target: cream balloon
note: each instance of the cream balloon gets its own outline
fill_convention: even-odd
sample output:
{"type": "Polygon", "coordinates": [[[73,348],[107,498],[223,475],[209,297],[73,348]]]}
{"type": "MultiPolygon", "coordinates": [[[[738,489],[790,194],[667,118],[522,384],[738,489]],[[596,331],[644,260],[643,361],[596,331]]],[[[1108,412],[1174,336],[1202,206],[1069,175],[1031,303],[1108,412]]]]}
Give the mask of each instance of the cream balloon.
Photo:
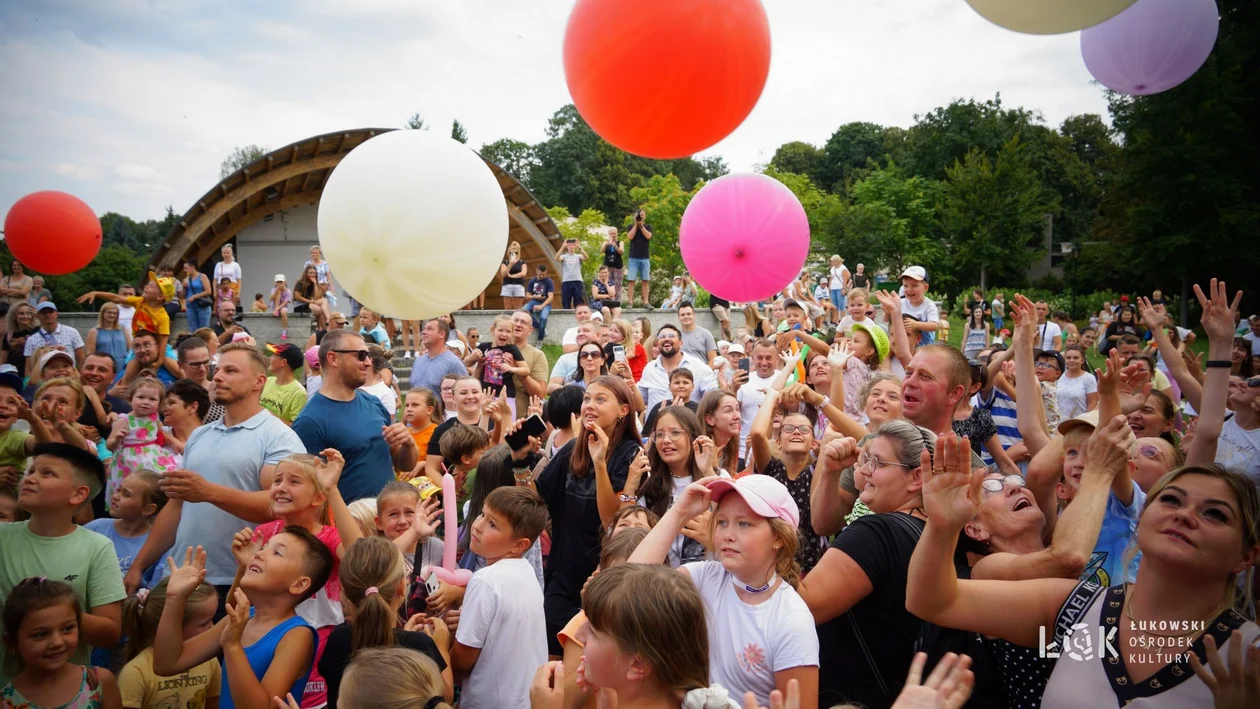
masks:
{"type": "Polygon", "coordinates": [[[509,221],[505,198],[494,173],[476,153],[455,140],[422,130],[398,130],[373,137],[351,151],[334,169],[321,195],[317,218],[318,237],[323,253],[341,286],[359,302],[390,317],[419,321],[452,311],[470,302],[494,279],[508,243],[509,221]]]}
{"type": "Polygon", "coordinates": [[[1042,35],[1059,34],[1077,31],[1096,25],[1113,17],[1133,4],[1137,0],[965,0],[977,13],[994,24],[1020,33],[1042,35]]]}

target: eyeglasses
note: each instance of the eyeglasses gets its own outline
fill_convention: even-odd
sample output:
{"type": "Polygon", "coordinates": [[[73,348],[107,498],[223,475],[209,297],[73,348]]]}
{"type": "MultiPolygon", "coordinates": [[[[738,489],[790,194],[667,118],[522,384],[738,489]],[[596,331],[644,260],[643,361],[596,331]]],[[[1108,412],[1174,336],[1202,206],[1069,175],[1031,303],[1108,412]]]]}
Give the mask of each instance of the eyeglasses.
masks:
{"type": "Polygon", "coordinates": [[[808,425],[782,425],[780,429],[782,433],[790,435],[796,433],[812,433],[812,426],[808,425]]]}
{"type": "Polygon", "coordinates": [[[1021,488],[1025,487],[1025,479],[1020,475],[1011,474],[1000,478],[989,478],[984,480],[981,485],[983,491],[987,494],[999,493],[1002,492],[1006,485],[1010,484],[1021,488]]]}
{"type": "Polygon", "coordinates": [[[192,368],[199,368],[208,367],[210,364],[210,360],[206,360],[196,361],[197,362],[189,361],[184,362],[185,366],[192,368]]]}
{"type": "Polygon", "coordinates": [[[370,352],[365,349],[361,350],[333,350],[333,353],[349,355],[354,355],[359,362],[364,362],[368,360],[370,356],[370,352]]]}
{"type": "Polygon", "coordinates": [[[579,359],[588,359],[592,360],[597,359],[602,359],[604,354],[600,351],[585,351],[580,353],[579,354],[579,359]]]}
{"type": "Polygon", "coordinates": [[[675,442],[683,439],[687,435],[684,431],[677,429],[667,431],[659,430],[654,432],[650,437],[653,442],[662,441],[675,442]]]}
{"type": "Polygon", "coordinates": [[[1060,371],[1059,367],[1055,364],[1050,362],[1043,361],[1035,363],[1036,369],[1052,369],[1055,371],[1060,371]]]}
{"type": "Polygon", "coordinates": [[[880,457],[875,454],[866,454],[865,462],[859,461],[858,466],[869,471],[873,471],[879,468],[889,466],[900,467],[912,470],[912,466],[895,462],[891,462],[883,461],[880,457]]]}

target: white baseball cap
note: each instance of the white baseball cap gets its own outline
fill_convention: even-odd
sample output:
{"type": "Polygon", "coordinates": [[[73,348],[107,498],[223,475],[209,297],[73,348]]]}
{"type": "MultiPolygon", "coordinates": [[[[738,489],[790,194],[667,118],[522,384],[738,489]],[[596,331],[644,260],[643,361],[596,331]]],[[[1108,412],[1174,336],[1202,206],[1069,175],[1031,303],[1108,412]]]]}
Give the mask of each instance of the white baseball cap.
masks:
{"type": "Polygon", "coordinates": [[[900,277],[903,278],[909,277],[915,280],[927,282],[927,271],[921,266],[910,266],[901,273],[900,277]]]}
{"type": "Polygon", "coordinates": [[[276,274],[274,278],[275,282],[285,282],[286,278],[284,274],[276,274]]]}

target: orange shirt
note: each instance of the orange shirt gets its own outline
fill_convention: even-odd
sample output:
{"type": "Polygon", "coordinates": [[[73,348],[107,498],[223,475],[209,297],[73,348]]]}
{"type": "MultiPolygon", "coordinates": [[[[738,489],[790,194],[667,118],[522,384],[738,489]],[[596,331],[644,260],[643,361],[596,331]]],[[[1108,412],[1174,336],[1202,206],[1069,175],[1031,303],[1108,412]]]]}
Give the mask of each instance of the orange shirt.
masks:
{"type": "Polygon", "coordinates": [[[126,298],[127,304],[135,308],[132,324],[133,336],[142,331],[147,331],[160,335],[170,335],[170,317],[162,305],[152,306],[148,304],[142,296],[132,296],[126,298]]]}

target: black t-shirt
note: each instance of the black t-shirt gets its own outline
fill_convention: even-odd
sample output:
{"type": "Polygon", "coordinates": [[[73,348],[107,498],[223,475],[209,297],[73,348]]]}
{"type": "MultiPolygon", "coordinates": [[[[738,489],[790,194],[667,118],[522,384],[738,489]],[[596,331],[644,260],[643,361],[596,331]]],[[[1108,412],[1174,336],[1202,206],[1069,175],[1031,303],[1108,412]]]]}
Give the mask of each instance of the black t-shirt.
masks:
{"type": "Polygon", "coordinates": [[[514,375],[504,373],[503,369],[506,365],[503,360],[505,354],[510,355],[514,358],[516,365],[525,364],[525,359],[519,348],[514,344],[500,346],[484,342],[478,344],[478,348],[483,354],[481,373],[481,383],[490,389],[492,395],[497,396],[502,389],[506,387],[508,399],[513,399],[516,395],[514,380],[514,375]]]}
{"type": "Polygon", "coordinates": [[[635,226],[631,227],[630,251],[629,256],[636,259],[645,259],[649,258],[649,239],[640,234],[640,230],[652,231],[650,227],[644,222],[636,222],[635,226]]]}
{"type": "Polygon", "coordinates": [[[541,278],[535,277],[529,281],[526,289],[529,300],[541,302],[546,300],[547,296],[555,292],[554,282],[548,277],[541,278]]]}
{"type": "Polygon", "coordinates": [[[973,301],[968,302],[967,313],[970,318],[972,313],[978,310],[987,315],[991,313],[991,307],[987,301],[973,301]]]}
{"type": "MultiPolygon", "coordinates": [[[[351,641],[351,631],[349,623],[343,623],[334,628],[328,637],[322,654],[317,664],[319,672],[327,682],[328,709],[336,709],[341,678],[350,661],[351,641]]],[[[394,629],[394,637],[398,646],[417,651],[433,660],[440,671],[445,670],[447,666],[433,639],[425,633],[405,631],[401,629],[394,629]]]]}
{"type": "Polygon", "coordinates": [[[719,306],[729,309],[730,307],[730,302],[726,300],[710,293],[709,307],[711,308],[719,306]]]}
{"type": "MultiPolygon", "coordinates": [[[[212,330],[216,336],[221,336],[227,329],[222,323],[222,321],[217,319],[212,325],[212,330]]],[[[242,331],[247,334],[251,334],[247,327],[244,326],[243,322],[238,321],[233,324],[241,328],[242,331]]]]}
{"type": "Polygon", "coordinates": [[[509,265],[509,261],[505,259],[501,264],[508,267],[507,275],[504,276],[502,285],[524,285],[527,273],[527,269],[524,261],[519,259],[514,266],[509,265]]]}
{"type": "Polygon", "coordinates": [[[440,446],[440,440],[443,435],[455,425],[459,422],[458,417],[452,417],[439,424],[432,434],[429,441],[426,451],[426,455],[441,455],[440,446]]]}
{"type": "Polygon", "coordinates": [[[755,471],[776,479],[786,487],[798,507],[799,515],[798,536],[800,541],[796,558],[803,574],[812,570],[818,563],[824,550],[822,539],[813,529],[811,520],[810,491],[813,473],[813,466],[809,466],[799,474],[795,480],[789,478],[786,466],[780,458],[772,457],[765,470],[755,471]]]}
{"type": "Polygon", "coordinates": [[[619,269],[623,268],[623,260],[622,253],[612,244],[606,243],[602,246],[604,258],[603,265],[611,269],[619,269]]]}
{"type": "Polygon", "coordinates": [[[864,273],[860,274],[855,273],[851,275],[853,289],[854,288],[868,288],[870,283],[868,275],[864,273]]]}
{"type": "MultiPolygon", "coordinates": [[[[659,414],[662,409],[673,405],[673,398],[671,397],[657,403],[650,411],[644,421],[642,432],[644,436],[650,435],[654,430],[656,420],[659,414]]],[[[698,413],[699,403],[692,401],[687,401],[684,406],[694,413],[698,413]]]]}
{"type": "MultiPolygon", "coordinates": [[[[583,478],[575,477],[570,470],[570,459],[576,443],[570,442],[558,451],[536,481],[537,491],[547,504],[552,520],[552,546],[544,573],[544,605],[550,637],[572,618],[580,608],[580,590],[590,575],[597,567],[601,550],[601,523],[597,505],[595,473],[593,464],[583,478]]],[[[607,457],[607,469],[614,490],[620,492],[624,486],[630,464],[640,447],[638,440],[622,440],[607,457]]]]}
{"type": "Polygon", "coordinates": [[[904,513],[872,514],[858,518],[837,536],[833,548],[848,555],[866,574],[873,587],[871,592],[846,613],[818,626],[820,646],[820,706],[853,703],[873,708],[891,706],[900,692],[915,652],[915,646],[923,623],[905,609],[905,600],[909,561],[925,523],[904,513]]]}
{"type": "Polygon", "coordinates": [[[990,438],[998,433],[996,424],[989,410],[984,408],[974,408],[968,419],[951,421],[953,432],[960,437],[968,437],[973,451],[976,455],[981,455],[982,447],[990,438]]]}

